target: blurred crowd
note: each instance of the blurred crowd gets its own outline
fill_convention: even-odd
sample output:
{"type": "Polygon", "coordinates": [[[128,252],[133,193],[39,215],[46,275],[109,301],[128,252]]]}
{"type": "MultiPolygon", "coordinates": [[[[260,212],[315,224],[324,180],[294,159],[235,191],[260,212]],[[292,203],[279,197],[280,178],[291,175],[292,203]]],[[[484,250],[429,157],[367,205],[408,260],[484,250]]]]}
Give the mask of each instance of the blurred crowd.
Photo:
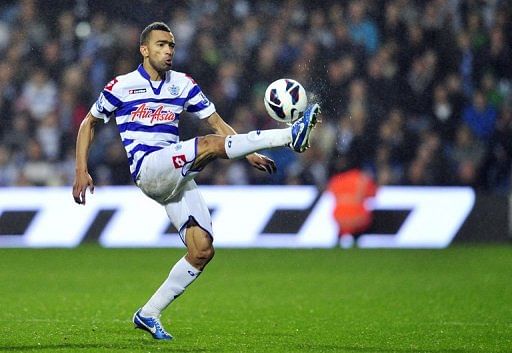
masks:
{"type": "MultiPolygon", "coordinates": [[[[320,102],[323,109],[323,123],[316,129],[309,151],[299,155],[286,148],[265,152],[278,162],[279,172],[270,177],[252,169],[243,161],[216,161],[197,177],[200,184],[313,184],[323,189],[331,175],[356,166],[370,173],[379,185],[468,185],[493,192],[508,192],[511,187],[512,146],[512,3],[499,0],[395,0],[307,1],[191,0],[187,1],[3,0],[0,5],[0,185],[71,185],[74,174],[74,144],[78,126],[104,85],[115,76],[132,71],[139,64],[138,40],[140,32],[150,22],[163,21],[169,24],[177,40],[174,69],[192,74],[222,116],[239,132],[279,127],[266,115],[262,99],[266,86],[277,78],[289,77],[301,82],[313,100],[320,102]]],[[[115,124],[111,122],[98,129],[90,156],[90,170],[97,184],[130,184],[126,155],[120,143],[115,124]]],[[[183,118],[182,139],[208,131],[195,120],[183,118]]]]}

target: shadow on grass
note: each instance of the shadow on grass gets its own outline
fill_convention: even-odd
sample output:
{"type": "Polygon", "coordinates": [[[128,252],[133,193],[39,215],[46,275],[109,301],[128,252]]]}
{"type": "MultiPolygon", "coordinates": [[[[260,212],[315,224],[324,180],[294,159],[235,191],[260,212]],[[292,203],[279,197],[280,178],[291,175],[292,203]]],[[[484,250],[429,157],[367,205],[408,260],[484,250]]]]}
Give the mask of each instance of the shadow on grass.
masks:
{"type": "Polygon", "coordinates": [[[124,344],[109,344],[111,345],[96,343],[61,343],[51,344],[10,346],[0,346],[1,353],[5,351],[18,352],[44,350],[54,351],[65,350],[89,350],[87,349],[96,350],[103,350],[107,352],[122,350],[133,352],[142,351],[147,352],[150,347],[162,352],[168,351],[177,352],[214,352],[219,350],[216,349],[192,347],[188,348],[182,347],[178,347],[171,342],[150,342],[152,343],[142,345],[124,344]]]}

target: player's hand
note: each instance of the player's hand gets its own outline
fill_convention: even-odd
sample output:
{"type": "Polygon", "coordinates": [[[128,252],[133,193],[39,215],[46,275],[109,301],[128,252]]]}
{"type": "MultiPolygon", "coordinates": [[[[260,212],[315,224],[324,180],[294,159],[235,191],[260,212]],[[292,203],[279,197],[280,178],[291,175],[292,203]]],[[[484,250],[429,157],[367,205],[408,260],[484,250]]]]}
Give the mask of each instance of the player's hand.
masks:
{"type": "Polygon", "coordinates": [[[257,153],[253,153],[251,154],[246,156],[246,158],[251,165],[256,168],[262,171],[264,171],[270,174],[274,173],[277,169],[274,161],[271,159],[263,155],[257,153]]]}
{"type": "Polygon", "coordinates": [[[94,184],[92,178],[88,172],[77,172],[75,178],[73,186],[73,197],[76,203],[85,205],[86,201],[86,192],[88,187],[92,195],[94,192],[94,184]]]}

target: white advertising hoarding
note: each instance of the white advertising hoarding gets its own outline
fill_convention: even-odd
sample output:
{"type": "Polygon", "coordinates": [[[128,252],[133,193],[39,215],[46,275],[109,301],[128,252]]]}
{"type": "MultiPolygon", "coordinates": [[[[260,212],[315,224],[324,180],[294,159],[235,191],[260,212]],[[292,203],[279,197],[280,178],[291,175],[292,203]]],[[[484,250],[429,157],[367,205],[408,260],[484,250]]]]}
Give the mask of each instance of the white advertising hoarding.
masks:
{"type": "MultiPolygon", "coordinates": [[[[22,234],[8,234],[0,221],[0,247],[75,247],[81,243],[100,212],[106,210],[114,211],[98,236],[99,243],[106,247],[179,247],[184,246],[177,234],[166,234],[169,224],[164,208],[144,195],[135,187],[122,187],[97,187],[94,195],[87,194],[87,204],[83,206],[74,203],[70,188],[0,188],[0,220],[4,212],[16,212],[31,211],[35,214],[22,234]]],[[[209,208],[214,210],[212,220],[216,247],[248,247],[329,248],[337,245],[337,227],[332,217],[334,198],[328,193],[319,194],[316,188],[311,186],[254,186],[246,187],[224,186],[204,186],[201,190],[209,208]],[[298,211],[298,219],[292,219],[298,230],[291,233],[269,233],[264,229],[280,210],[298,211]]],[[[449,245],[473,207],[475,196],[472,188],[381,187],[374,199],[369,202],[370,207],[376,210],[410,209],[410,213],[394,235],[364,234],[358,240],[358,247],[371,247],[442,248],[449,245]]]]}

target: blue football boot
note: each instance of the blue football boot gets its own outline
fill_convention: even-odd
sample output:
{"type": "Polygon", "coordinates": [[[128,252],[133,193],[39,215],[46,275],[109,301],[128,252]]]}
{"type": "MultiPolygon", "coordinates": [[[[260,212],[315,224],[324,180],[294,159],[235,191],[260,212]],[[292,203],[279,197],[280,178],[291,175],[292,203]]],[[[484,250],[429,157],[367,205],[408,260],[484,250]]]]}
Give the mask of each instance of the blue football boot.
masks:
{"type": "Polygon", "coordinates": [[[148,332],[152,335],[154,339],[163,340],[169,340],[174,339],[169,333],[165,331],[159,319],[155,317],[144,317],[140,315],[141,309],[140,309],[133,315],[133,322],[136,328],[144,330],[148,332]]]}
{"type": "Polygon", "coordinates": [[[317,116],[320,112],[320,108],[318,104],[313,104],[308,106],[304,112],[303,116],[297,120],[293,123],[291,128],[292,140],[290,147],[297,152],[301,153],[305,151],[309,146],[309,139],[311,132],[315,126],[318,121],[317,116]]]}

